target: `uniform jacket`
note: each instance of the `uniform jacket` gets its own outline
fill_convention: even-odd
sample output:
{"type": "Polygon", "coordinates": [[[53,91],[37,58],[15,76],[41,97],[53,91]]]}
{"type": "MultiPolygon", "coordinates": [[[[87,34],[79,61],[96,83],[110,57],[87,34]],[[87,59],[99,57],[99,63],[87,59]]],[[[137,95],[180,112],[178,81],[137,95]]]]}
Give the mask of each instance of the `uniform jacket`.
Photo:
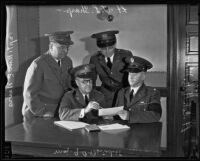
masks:
{"type": "MultiPolygon", "coordinates": [[[[59,116],[60,120],[79,120],[79,118],[81,110],[87,106],[85,103],[84,97],[83,96],[79,90],[80,89],[74,89],[74,90],[66,92],[61,101],[59,109],[59,116]]],[[[100,92],[94,89],[89,93],[89,101],[95,101],[99,103],[101,107],[105,107],[105,104],[104,95],[100,92]]],[[[87,119],[91,119],[91,114],[86,115],[87,119]]]]}
{"type": "Polygon", "coordinates": [[[41,116],[45,114],[47,112],[51,112],[54,114],[55,110],[57,107],[60,100],[64,93],[64,91],[69,90],[71,86],[70,84],[71,80],[70,74],[69,73],[72,67],[72,62],[70,58],[66,57],[61,60],[61,67],[59,67],[57,63],[49,53],[50,52],[46,52],[46,53],[40,56],[33,61],[27,70],[25,78],[23,95],[24,99],[22,110],[22,114],[26,116],[26,113],[31,113],[36,116],[41,116]]]}
{"type": "Polygon", "coordinates": [[[129,120],[130,123],[141,123],[156,122],[160,120],[161,115],[162,111],[160,101],[160,94],[158,90],[152,87],[149,87],[144,84],[139,88],[139,89],[135,95],[131,102],[130,101],[130,87],[124,88],[121,89],[118,93],[116,103],[115,105],[118,106],[124,106],[125,109],[128,110],[130,115],[129,120]]]}
{"type": "MultiPolygon", "coordinates": [[[[106,96],[104,97],[108,100],[106,102],[111,100],[112,102],[114,95],[114,93],[120,88],[128,86],[127,75],[124,75],[126,74],[122,72],[122,68],[123,70],[125,66],[125,58],[133,55],[132,54],[130,51],[122,49],[115,49],[115,54],[113,59],[113,63],[111,70],[107,65],[105,60],[105,56],[99,51],[94,55],[91,57],[90,62],[90,63],[95,65],[95,69],[98,76],[99,74],[99,77],[102,83],[101,88],[101,92],[106,96]]],[[[96,82],[97,76],[94,79],[96,82]]]]}

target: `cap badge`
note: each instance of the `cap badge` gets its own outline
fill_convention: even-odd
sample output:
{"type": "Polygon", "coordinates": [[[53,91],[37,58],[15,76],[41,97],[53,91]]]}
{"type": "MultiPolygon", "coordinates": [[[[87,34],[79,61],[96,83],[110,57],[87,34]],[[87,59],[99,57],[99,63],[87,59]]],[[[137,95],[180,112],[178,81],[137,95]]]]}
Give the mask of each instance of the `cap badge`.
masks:
{"type": "Polygon", "coordinates": [[[131,58],[130,61],[132,63],[134,63],[134,58],[131,58]]]}
{"type": "Polygon", "coordinates": [[[85,66],[84,71],[85,69],[85,73],[89,72],[89,66],[85,66]]]}
{"type": "Polygon", "coordinates": [[[107,37],[106,33],[105,35],[104,33],[102,36],[103,39],[106,39],[107,37]]]}

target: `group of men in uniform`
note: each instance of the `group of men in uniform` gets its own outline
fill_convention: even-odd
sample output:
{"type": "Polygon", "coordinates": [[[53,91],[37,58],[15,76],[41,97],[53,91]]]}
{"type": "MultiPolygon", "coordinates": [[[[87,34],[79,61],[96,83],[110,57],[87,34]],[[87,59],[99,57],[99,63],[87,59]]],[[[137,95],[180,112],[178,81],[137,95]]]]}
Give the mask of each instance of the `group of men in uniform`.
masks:
{"type": "Polygon", "coordinates": [[[69,48],[73,43],[70,36],[74,31],[58,32],[45,35],[49,37],[49,50],[45,53],[34,60],[29,67],[25,76],[23,96],[24,99],[22,111],[24,118],[33,117],[54,117],[57,115],[62,120],[78,120],[86,122],[90,122],[93,120],[104,119],[98,116],[98,110],[101,108],[110,108],[118,106],[124,106],[124,109],[115,116],[109,117],[112,119],[117,119],[126,120],[130,123],[154,122],[159,121],[162,112],[161,108],[159,91],[154,88],[146,86],[144,83],[146,71],[154,66],[150,62],[143,58],[135,56],[129,50],[119,49],[115,48],[117,42],[115,34],[120,32],[116,30],[92,34],[91,37],[96,39],[98,50],[90,59],[89,64],[81,65],[73,68],[72,60],[67,56],[69,48]],[[99,89],[96,86],[96,81],[98,75],[102,83],[99,89]],[[74,81],[77,87],[71,86],[74,81]]]}

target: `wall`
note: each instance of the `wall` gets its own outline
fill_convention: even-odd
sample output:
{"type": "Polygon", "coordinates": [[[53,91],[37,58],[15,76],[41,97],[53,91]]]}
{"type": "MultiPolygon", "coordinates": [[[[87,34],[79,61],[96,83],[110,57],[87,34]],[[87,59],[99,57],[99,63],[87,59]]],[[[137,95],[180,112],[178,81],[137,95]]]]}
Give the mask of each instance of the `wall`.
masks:
{"type": "Polygon", "coordinates": [[[121,32],[117,35],[118,39],[117,47],[131,50],[134,55],[145,57],[153,63],[154,67],[152,71],[166,71],[166,60],[167,56],[166,52],[167,24],[167,10],[166,5],[127,5],[119,6],[121,9],[121,14],[117,9],[117,5],[112,5],[111,7],[113,10],[109,12],[115,16],[112,22],[109,22],[105,20],[99,20],[97,17],[97,12],[94,7],[102,8],[99,6],[93,5],[83,6],[88,8],[86,13],[73,13],[70,15],[69,11],[75,9],[81,11],[81,5],[75,6],[40,6],[40,37],[46,33],[52,32],[60,30],[73,30],[72,39],[75,43],[70,50],[69,55],[73,60],[75,66],[79,65],[83,63],[88,63],[90,57],[96,50],[96,43],[94,39],[90,38],[91,34],[105,30],[116,29],[121,32]]]}

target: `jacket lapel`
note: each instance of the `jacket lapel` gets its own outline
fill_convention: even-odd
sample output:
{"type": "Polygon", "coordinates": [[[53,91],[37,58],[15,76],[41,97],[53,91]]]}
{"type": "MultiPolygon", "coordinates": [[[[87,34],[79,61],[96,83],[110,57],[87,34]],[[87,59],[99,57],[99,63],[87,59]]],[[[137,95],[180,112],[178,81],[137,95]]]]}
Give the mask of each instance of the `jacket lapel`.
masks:
{"type": "Polygon", "coordinates": [[[51,53],[47,52],[47,60],[49,64],[50,66],[51,64],[51,67],[55,69],[59,69],[59,67],[57,63],[50,54],[51,53]]]}
{"type": "Polygon", "coordinates": [[[146,96],[146,87],[144,83],[138,90],[134,97],[134,98],[131,103],[131,105],[134,105],[135,104],[146,96]]]}
{"type": "Polygon", "coordinates": [[[110,69],[107,65],[105,60],[105,56],[103,54],[99,53],[99,55],[98,59],[101,66],[108,74],[110,71],[110,69]]]}
{"type": "Polygon", "coordinates": [[[101,98],[98,97],[98,94],[97,96],[95,90],[92,90],[89,94],[89,101],[101,102],[100,101],[101,98]]]}
{"type": "Polygon", "coordinates": [[[45,60],[52,71],[56,77],[62,87],[64,88],[64,83],[63,85],[61,74],[61,70],[57,63],[52,57],[48,52],[47,57],[45,60]]]}
{"type": "Polygon", "coordinates": [[[61,66],[60,70],[61,68],[62,73],[66,71],[67,69],[68,71],[68,64],[66,62],[66,58],[62,58],[64,59],[61,59],[61,66]]]}
{"type": "Polygon", "coordinates": [[[123,99],[127,99],[124,101],[126,102],[126,106],[129,107],[131,103],[130,100],[130,87],[129,87],[125,89],[124,97],[126,97],[123,99]]]}
{"type": "Polygon", "coordinates": [[[117,49],[115,49],[115,53],[113,58],[113,62],[112,65],[113,63],[111,70],[116,69],[119,67],[119,63],[121,63],[121,57],[119,53],[118,51],[117,53],[117,49]]]}
{"type": "Polygon", "coordinates": [[[79,103],[80,104],[83,106],[86,106],[84,98],[82,94],[79,89],[76,89],[75,99],[76,97],[76,99],[79,103]]]}

